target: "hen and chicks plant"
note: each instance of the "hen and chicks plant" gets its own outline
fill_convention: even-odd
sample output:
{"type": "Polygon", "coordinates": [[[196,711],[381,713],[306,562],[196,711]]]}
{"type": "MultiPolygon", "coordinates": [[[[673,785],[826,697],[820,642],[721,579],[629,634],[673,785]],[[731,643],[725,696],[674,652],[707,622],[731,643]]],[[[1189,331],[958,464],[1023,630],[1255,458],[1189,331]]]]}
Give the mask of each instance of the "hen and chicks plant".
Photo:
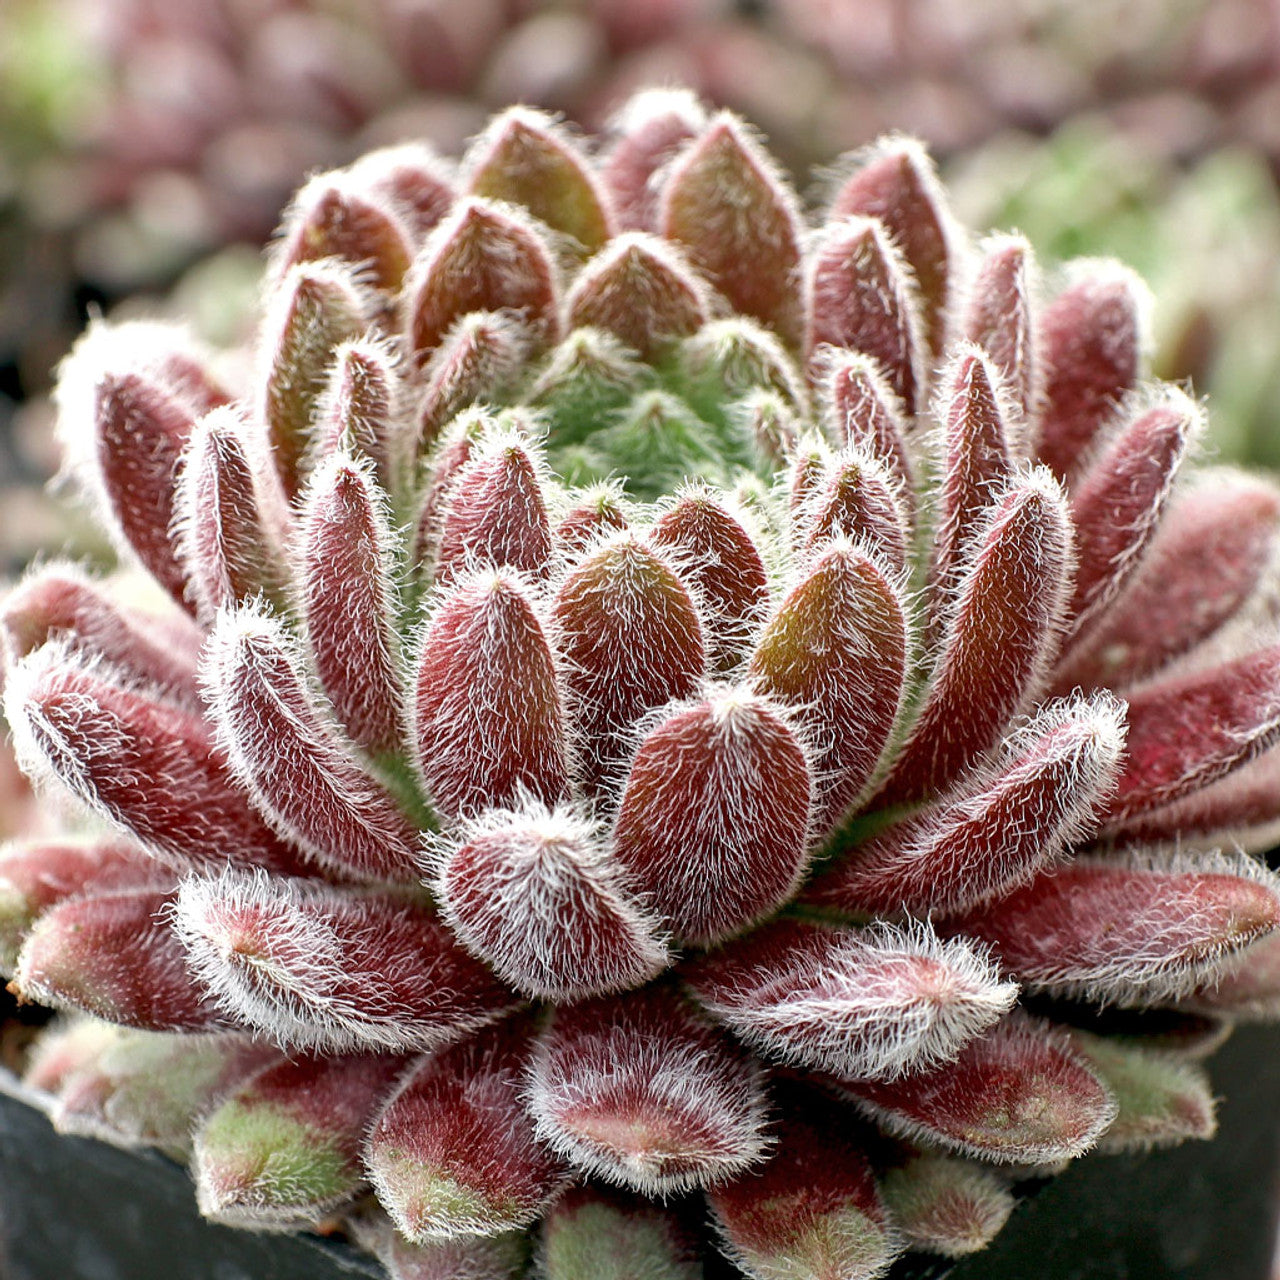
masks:
{"type": "Polygon", "coordinates": [[[1082,1155],[1211,1135],[1213,1092],[1198,1062],[1238,1019],[1274,1014],[1280,985],[1280,892],[1261,860],[1280,810],[1280,646],[1274,629],[1280,494],[1263,479],[1191,463],[1203,414],[1182,390],[1144,380],[1144,290],[1123,266],[1082,261],[1049,290],[1019,236],[965,237],[918,145],[890,137],[841,165],[809,217],[749,127],[677,91],[635,97],[598,151],[528,108],[501,113],[454,167],[420,144],[380,151],[302,188],[270,258],[253,360],[211,357],[171,326],[95,324],[65,364],[57,397],[68,472],[167,605],[145,607],[136,575],[102,579],[67,563],[38,566],[4,602],[5,708],[24,768],[79,813],[65,839],[14,842],[0,861],[0,954],[22,996],[81,1014],[47,1035],[28,1072],[63,1127],[189,1155],[205,1214],[252,1228],[295,1229],[338,1214],[401,1276],[696,1277],[715,1250],[759,1280],[877,1276],[907,1246],[955,1256],[981,1248],[1004,1224],[1015,1180],[1082,1155]]]}

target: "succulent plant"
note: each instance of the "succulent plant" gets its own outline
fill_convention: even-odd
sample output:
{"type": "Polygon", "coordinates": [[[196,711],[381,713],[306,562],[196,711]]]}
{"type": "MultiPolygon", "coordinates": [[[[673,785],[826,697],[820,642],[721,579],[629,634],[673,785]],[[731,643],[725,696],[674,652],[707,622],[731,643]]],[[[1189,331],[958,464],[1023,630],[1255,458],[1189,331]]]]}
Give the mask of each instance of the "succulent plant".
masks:
{"type": "Polygon", "coordinates": [[[189,1153],[205,1213],[247,1227],[290,1230],[337,1214],[401,1276],[696,1277],[717,1250],[753,1278],[877,1276],[905,1246],[956,1255],[982,1248],[1010,1213],[1013,1181],[1080,1155],[1210,1136],[1215,1102],[1199,1059],[1232,1022],[1280,1007],[1280,889],[1260,859],[1280,814],[1280,650],[1274,622],[1280,491],[1246,473],[1191,465],[1203,414],[1185,393],[1145,379],[1143,287],[1118,263],[1081,262],[1048,294],[1021,237],[964,235],[919,144],[894,136],[847,160],[811,221],[748,126],[675,90],[632,99],[598,152],[529,108],[501,113],[453,168],[418,144],[373,153],[302,188],[269,260],[256,352],[225,365],[166,324],[95,324],[64,365],[57,397],[67,467],[137,570],[123,583],[56,562],[35,569],[4,601],[5,707],[25,769],[76,808],[66,837],[12,843],[0,863],[0,953],[23,997],[85,1014],[46,1036],[28,1071],[64,1128],[189,1153]]]}

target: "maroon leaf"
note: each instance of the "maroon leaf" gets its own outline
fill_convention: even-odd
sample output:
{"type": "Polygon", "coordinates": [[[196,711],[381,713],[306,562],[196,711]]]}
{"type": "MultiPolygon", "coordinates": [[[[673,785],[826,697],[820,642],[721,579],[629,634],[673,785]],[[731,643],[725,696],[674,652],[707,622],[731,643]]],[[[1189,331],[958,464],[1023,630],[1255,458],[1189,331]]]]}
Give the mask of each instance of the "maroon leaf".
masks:
{"type": "Polygon", "coordinates": [[[1033,339],[1032,302],[1035,284],[1031,246],[1020,236],[999,234],[989,237],[982,246],[983,254],[971,287],[961,335],[984,349],[1026,418],[1033,419],[1040,402],[1040,369],[1033,339]]]}
{"type": "Polygon", "coordinates": [[[803,580],[791,591],[767,627],[752,659],[750,671],[762,689],[790,707],[810,746],[812,776],[815,781],[814,831],[824,834],[858,796],[875,770],[899,712],[906,674],[907,628],[900,588],[877,563],[847,544],[835,543],[823,549],[803,580]],[[860,733],[847,733],[846,725],[860,725],[860,733]]]}
{"type": "Polygon", "coordinates": [[[756,1066],[719,1031],[704,1022],[668,987],[649,987],[640,992],[560,1008],[541,1040],[530,1078],[529,1104],[540,1137],[578,1169],[604,1180],[654,1197],[720,1181],[753,1164],[766,1148],[763,1129],[765,1100],[756,1066]]]}
{"type": "Polygon", "coordinates": [[[525,793],[551,806],[568,797],[565,731],[558,674],[544,630],[526,587],[510,573],[489,573],[463,579],[439,602],[424,635],[415,677],[415,747],[419,772],[436,809],[452,819],[490,807],[516,804],[525,793]]]}
{"type": "Polygon", "coordinates": [[[650,231],[656,230],[662,177],[678,153],[703,131],[706,123],[705,113],[693,94],[681,89],[649,89],[630,97],[613,123],[614,140],[601,165],[602,178],[611,191],[621,228],[650,231]]]}
{"type": "Polygon", "coordinates": [[[419,1243],[469,1235],[493,1236],[502,1231],[528,1226],[568,1179],[568,1167],[536,1138],[524,1105],[525,1072],[533,1044],[532,1018],[520,1014],[415,1063],[372,1124],[364,1149],[364,1160],[381,1202],[405,1237],[419,1243]]]}

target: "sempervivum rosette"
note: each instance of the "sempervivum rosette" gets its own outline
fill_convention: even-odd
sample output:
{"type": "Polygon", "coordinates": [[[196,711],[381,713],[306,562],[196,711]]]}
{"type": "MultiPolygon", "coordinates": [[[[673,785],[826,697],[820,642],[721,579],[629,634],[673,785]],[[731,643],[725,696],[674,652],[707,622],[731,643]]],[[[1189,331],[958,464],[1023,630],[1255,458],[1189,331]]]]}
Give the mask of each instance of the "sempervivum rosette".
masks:
{"type": "Polygon", "coordinates": [[[1142,287],[1115,263],[1081,263],[1043,304],[1028,245],[1012,235],[968,243],[917,145],[890,138],[849,162],[812,224],[749,129],[677,92],[633,100],[598,156],[537,112],[504,112],[453,169],[421,146],[395,148],[309,182],[290,211],[268,272],[256,363],[236,395],[179,332],[146,323],[94,327],[65,366],[58,398],[70,472],[172,605],[144,613],[124,587],[61,564],[37,568],[5,603],[6,710],[27,770],[81,803],[76,833],[10,847],[2,863],[4,955],[24,996],[91,1015],[47,1037],[30,1070],[64,1127],[190,1151],[204,1211],[247,1227],[296,1228],[340,1210],[400,1275],[521,1275],[533,1230],[544,1276],[695,1276],[716,1249],[752,1277],[875,1276],[907,1245],[954,1255],[982,1247],[1008,1215],[1013,1177],[1083,1154],[1211,1134],[1213,1092],[1196,1062],[1232,1020],[1277,1008],[1279,894],[1256,851],[1280,812],[1280,646],[1273,631],[1278,492],[1236,471],[1185,468],[1201,413],[1179,389],[1143,383],[1142,287]]]}

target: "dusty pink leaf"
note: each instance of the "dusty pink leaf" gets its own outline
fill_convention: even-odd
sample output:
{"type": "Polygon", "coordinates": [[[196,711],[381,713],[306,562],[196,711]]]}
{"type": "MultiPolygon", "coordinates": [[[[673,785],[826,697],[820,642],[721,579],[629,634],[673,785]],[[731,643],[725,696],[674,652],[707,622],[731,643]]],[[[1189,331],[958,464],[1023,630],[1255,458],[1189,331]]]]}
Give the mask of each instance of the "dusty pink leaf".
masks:
{"type": "Polygon", "coordinates": [[[557,523],[552,543],[564,559],[575,559],[599,538],[629,528],[626,510],[619,485],[610,483],[584,491],[557,523]]]}
{"type": "Polygon", "coordinates": [[[459,940],[474,954],[487,961],[499,977],[523,994],[546,1000],[574,1000],[628,989],[646,983],[667,967],[670,958],[652,904],[636,896],[620,864],[610,854],[594,827],[565,810],[539,811],[527,804],[519,811],[491,810],[464,827],[455,846],[444,853],[435,883],[437,901],[459,940]]]}
{"type": "Polygon", "coordinates": [[[565,730],[558,673],[543,626],[526,586],[511,573],[490,573],[462,579],[437,605],[424,635],[414,678],[415,717],[413,729],[419,773],[436,808],[450,819],[470,815],[488,807],[517,804],[524,793],[551,806],[568,797],[568,781],[565,730]]]}
{"type": "Polygon", "coordinates": [[[454,1040],[498,1017],[515,1000],[482,966],[455,943],[449,930],[429,909],[406,898],[379,894],[358,895],[306,881],[276,879],[229,870],[216,877],[187,879],[180,890],[174,919],[192,970],[227,1013],[285,1047],[329,1053],[361,1051],[425,1051],[454,1040]]]}
{"type": "Polygon", "coordinates": [[[68,899],[168,884],[173,878],[140,848],[123,842],[29,840],[0,846],[0,969],[12,973],[23,938],[42,912],[68,899]]]}
{"type": "Polygon", "coordinates": [[[534,1136],[534,1127],[524,1108],[525,1073],[532,1051],[534,1028],[531,1016],[519,1014],[415,1063],[372,1123],[364,1149],[365,1164],[380,1199],[403,1236],[418,1243],[470,1235],[489,1235],[530,1225],[569,1177],[567,1166],[534,1136]]]}
{"type": "Polygon", "coordinates": [[[494,420],[483,411],[472,411],[461,415],[451,423],[433,451],[429,467],[429,477],[425,486],[415,528],[413,547],[413,563],[421,572],[432,565],[438,550],[448,496],[463,469],[469,461],[481,436],[494,420]]]}
{"type": "Polygon", "coordinates": [[[77,476],[121,546],[128,547],[158,582],[184,607],[192,607],[186,596],[186,573],[175,551],[169,531],[175,512],[175,487],[179,460],[197,417],[225,401],[225,394],[214,384],[199,353],[180,330],[146,321],[92,326],[61,368],[56,396],[58,429],[68,468],[77,476]]]}
{"type": "Polygon", "coordinates": [[[1034,696],[1056,651],[1072,573],[1072,532],[1065,500],[1057,483],[1043,468],[1014,478],[989,511],[987,527],[975,535],[976,552],[960,582],[933,677],[922,708],[876,799],[882,806],[912,800],[949,785],[995,741],[1006,722],[1034,696]]]}
{"type": "Polygon", "coordinates": [[[299,598],[315,670],[341,724],[355,742],[374,754],[394,752],[404,739],[403,696],[398,658],[397,599],[392,573],[393,548],[387,499],[373,479],[370,466],[339,452],[324,462],[313,476],[305,497],[299,521],[299,598]]]}
{"type": "Polygon", "coordinates": [[[401,369],[398,358],[390,347],[370,338],[341,344],[334,351],[324,395],[317,406],[314,433],[316,460],[322,460],[340,451],[350,451],[374,461],[383,487],[392,484],[392,469],[407,434],[401,369]]]}
{"type": "Polygon", "coordinates": [[[678,555],[681,574],[694,589],[702,608],[702,621],[711,669],[724,672],[740,663],[767,610],[769,596],[767,575],[760,552],[743,523],[707,490],[695,489],[684,493],[656,522],[652,535],[653,545],[678,555]]]}
{"type": "Polygon", "coordinates": [[[1104,694],[1089,700],[1043,707],[1023,730],[1006,742],[995,765],[967,777],[929,812],[902,820],[849,852],[806,891],[805,900],[850,913],[923,915],[966,910],[1023,883],[1060,856],[1069,846],[1091,833],[1119,774],[1124,736],[1124,705],[1104,694]]]}
{"type": "Polygon", "coordinates": [[[314,443],[318,408],[324,396],[335,349],[342,344],[362,337],[374,313],[371,298],[352,270],[331,260],[292,266],[272,292],[262,330],[261,412],[271,456],[287,497],[292,502],[302,485],[305,460],[314,443]]]}
{"type": "Polygon", "coordinates": [[[886,1172],[881,1180],[881,1191],[888,1211],[910,1249],[957,1259],[984,1250],[1003,1228],[1017,1203],[1005,1180],[992,1171],[968,1160],[935,1154],[917,1154],[886,1172]]]}
{"type": "Polygon", "coordinates": [[[614,854],[678,938],[699,946],[714,942],[773,912],[793,894],[807,862],[807,836],[812,788],[805,754],[791,729],[766,701],[743,689],[725,689],[696,704],[674,707],[644,736],[631,765],[614,829],[614,854]]]}
{"type": "Polygon", "coordinates": [[[36,568],[0,602],[0,655],[10,667],[51,639],[64,639],[88,659],[100,659],[107,664],[191,707],[200,705],[195,675],[202,633],[185,615],[172,612],[159,616],[134,610],[112,598],[109,581],[98,581],[74,564],[53,564],[36,568]]]}
{"type": "Polygon", "coordinates": [[[934,358],[940,357],[946,339],[956,261],[960,254],[959,235],[934,167],[924,147],[912,138],[890,137],[873,144],[858,156],[859,167],[842,183],[833,200],[827,217],[834,219],[853,215],[879,219],[900,249],[914,277],[919,294],[926,341],[934,358]]]}
{"type": "Polygon", "coordinates": [[[793,281],[801,263],[800,238],[802,226],[796,198],[760,145],[734,116],[721,112],[714,117],[699,137],[674,162],[662,196],[659,218],[662,234],[682,245],[694,265],[727,298],[736,312],[759,319],[791,347],[799,344],[803,322],[793,281]]]}
{"type": "Polygon", "coordinates": [[[1086,999],[1141,1006],[1184,993],[1223,967],[1224,961],[1280,926],[1280,890],[1263,867],[1244,858],[1206,857],[1166,865],[1080,860],[1048,872],[1002,900],[949,923],[947,928],[991,942],[1007,969],[1030,986],[1086,999]]]}
{"type": "Polygon", "coordinates": [[[832,455],[830,448],[820,439],[810,436],[802,440],[794,452],[787,469],[788,512],[791,517],[791,530],[793,542],[797,548],[803,546],[808,524],[809,504],[816,495],[825,477],[832,455]]]}
{"type": "Polygon", "coordinates": [[[988,1029],[1009,1010],[1017,996],[1017,987],[1001,980],[984,949],[960,940],[942,943],[930,928],[899,929],[883,926],[865,929],[831,928],[782,919],[697,962],[683,974],[704,1007],[750,1047],[767,1058],[856,1080],[890,1078],[952,1060],[968,1040],[988,1029]]]}
{"type": "Polygon", "coordinates": [[[421,239],[446,215],[456,196],[452,176],[447,167],[429,146],[419,141],[374,150],[362,156],[349,170],[352,181],[377,196],[383,197],[391,203],[415,240],[421,239]]]}
{"type": "Polygon", "coordinates": [[[410,348],[421,365],[459,318],[473,311],[521,311],[531,330],[543,341],[554,341],[558,334],[557,304],[558,290],[550,248],[531,222],[512,211],[475,197],[459,201],[451,215],[434,229],[412,266],[404,288],[405,325],[410,348]]]}
{"type": "Polygon", "coordinates": [[[877,1189],[873,1169],[845,1114],[820,1095],[796,1085],[775,1085],[781,1116],[777,1126],[777,1146],[766,1163],[710,1190],[707,1197],[726,1253],[750,1276],[771,1278],[788,1275],[829,1276],[847,1280],[871,1280],[884,1274],[901,1247],[877,1189]]]}
{"type": "Polygon", "coordinates": [[[810,501],[807,548],[815,552],[825,540],[842,538],[865,546],[881,557],[896,574],[906,569],[909,530],[907,510],[902,498],[901,484],[895,475],[872,454],[858,446],[846,446],[831,460],[822,483],[810,501]]]}
{"type": "Polygon", "coordinates": [[[24,998],[84,1012],[115,1023],[147,1030],[194,1032],[215,1030],[228,1025],[225,1017],[187,970],[184,952],[166,917],[175,899],[171,888],[122,890],[89,898],[65,900],[44,913],[27,936],[18,959],[14,985],[24,998]]]}
{"type": "Polygon", "coordinates": [[[253,1229],[293,1229],[309,1226],[359,1194],[367,1184],[360,1157],[363,1136],[383,1097],[407,1063],[402,1056],[369,1053],[356,1056],[302,1057],[270,1066],[248,1080],[202,1120],[195,1135],[192,1165],[200,1211],[212,1220],[253,1229]]]}
{"type": "Polygon", "coordinates": [[[1012,465],[1007,404],[1001,402],[1003,390],[998,375],[981,351],[971,348],[961,350],[946,382],[947,403],[943,427],[944,469],[938,496],[937,527],[934,537],[932,574],[942,593],[973,552],[975,540],[983,526],[986,509],[1008,481],[1012,465]]]}
{"type": "Polygon", "coordinates": [[[1129,730],[1127,759],[1108,818],[1107,831],[1124,829],[1134,817],[1200,790],[1280,742],[1280,646],[1272,646],[1219,665],[1159,680],[1127,695],[1129,730]]]}
{"type": "Polygon", "coordinates": [[[220,746],[233,771],[269,823],[323,868],[339,875],[375,880],[416,879],[418,833],[389,790],[356,763],[308,688],[298,647],[278,620],[257,607],[222,614],[206,647],[203,676],[210,712],[220,746]]]}
{"type": "Polygon", "coordinates": [[[1277,844],[1276,830],[1280,806],[1280,750],[1271,748],[1217,780],[1178,799],[1126,819],[1123,824],[1125,841],[1159,844],[1172,841],[1206,841],[1264,855],[1277,844]]]}
{"type": "Polygon", "coordinates": [[[524,361],[532,344],[528,330],[518,317],[508,311],[473,311],[459,317],[449,329],[430,358],[423,373],[425,384],[416,412],[415,444],[420,451],[434,442],[451,418],[478,401],[501,401],[524,369],[524,361]]]}
{"type": "Polygon", "coordinates": [[[807,328],[804,346],[811,357],[826,345],[858,351],[875,360],[893,392],[909,414],[919,411],[924,381],[918,300],[911,287],[907,266],[882,225],[873,219],[851,218],[827,224],[811,256],[806,275],[807,328]]]}
{"type": "Polygon", "coordinates": [[[119,1027],[90,1018],[75,1018],[47,1028],[31,1048],[22,1076],[23,1083],[33,1089],[52,1097],[68,1086],[81,1071],[92,1068],[105,1050],[122,1033],[119,1027]]]}
{"type": "Polygon", "coordinates": [[[190,592],[205,623],[211,622],[220,609],[243,603],[262,593],[277,603],[283,603],[288,576],[284,548],[291,516],[275,473],[261,464],[248,448],[248,425],[236,409],[226,408],[207,415],[198,423],[183,459],[179,500],[179,540],[190,577],[190,592]]]}
{"type": "Polygon", "coordinates": [[[573,327],[592,326],[611,332],[647,361],[662,353],[673,341],[696,332],[708,318],[707,287],[666,241],[635,232],[616,237],[583,267],[565,301],[569,320],[573,327]]]}
{"type": "Polygon", "coordinates": [[[56,778],[88,807],[141,842],[151,853],[173,867],[258,866],[287,873],[301,869],[304,861],[254,812],[227,765],[214,748],[211,728],[199,714],[135,688],[129,681],[114,678],[105,668],[87,668],[55,644],[36,651],[8,675],[4,713],[15,735],[20,760],[35,776],[56,778]]]}
{"type": "Polygon", "coordinates": [[[983,253],[970,289],[961,336],[983,348],[1027,419],[1032,419],[1038,407],[1040,371],[1033,330],[1034,261],[1030,246],[1020,235],[993,235],[981,246],[983,253]]]}
{"type": "Polygon", "coordinates": [[[1123,687],[1151,675],[1213,635],[1239,613],[1262,587],[1280,541],[1280,494],[1270,482],[1236,472],[1213,471],[1172,495],[1167,512],[1150,542],[1150,550],[1127,586],[1058,670],[1054,685],[1062,691],[1077,685],[1123,687]]]}
{"type": "Polygon", "coordinates": [[[302,187],[283,217],[282,238],[275,250],[275,272],[280,277],[297,264],[325,259],[337,259],[361,270],[375,287],[392,293],[399,288],[412,257],[411,234],[394,205],[377,189],[346,171],[317,174],[302,187]]]}
{"type": "Polygon", "coordinates": [[[1164,394],[1164,402],[1131,420],[1079,479],[1072,493],[1072,515],[1076,530],[1077,565],[1071,605],[1068,643],[1086,634],[1139,566],[1164,513],[1177,471],[1202,425],[1195,404],[1182,393],[1169,388],[1164,394]]]}
{"type": "Polygon", "coordinates": [[[819,390],[830,435],[842,444],[859,447],[872,453],[899,479],[909,518],[914,523],[914,469],[906,441],[906,425],[901,404],[874,360],[857,352],[839,350],[834,352],[823,372],[819,390]]]}
{"type": "Polygon", "coordinates": [[[579,1170],[611,1183],[654,1197],[720,1181],[758,1161],[765,1148],[764,1123],[765,1100],[757,1067],[719,1031],[704,1021],[669,987],[651,987],[630,994],[560,1008],[541,1039],[530,1077],[529,1104],[540,1137],[579,1170]]]}
{"type": "Polygon", "coordinates": [[[672,161],[706,126],[705,112],[694,95],[684,90],[652,89],[631,96],[613,122],[613,142],[601,165],[602,178],[611,191],[620,228],[650,231],[656,230],[662,181],[672,161]]]}
{"type": "Polygon", "coordinates": [[[436,560],[437,579],[446,584],[467,568],[511,568],[539,578],[548,571],[551,552],[551,530],[543,493],[543,473],[541,461],[528,444],[512,434],[496,434],[478,443],[452,485],[445,505],[441,535],[436,560]]]}
{"type": "Polygon", "coordinates": [[[609,197],[580,148],[547,114],[516,105],[495,116],[464,159],[468,191],[474,195],[523,207],[553,230],[571,238],[587,253],[600,247],[612,234],[613,220],[609,197]]]}
{"type": "Polygon", "coordinates": [[[1136,386],[1141,369],[1146,291],[1137,276],[1117,263],[1093,263],[1088,273],[1061,293],[1041,314],[1035,345],[1043,373],[1039,457],[1060,479],[1069,480],[1087,461],[1099,431],[1111,417],[1121,399],[1136,386]]]}
{"type": "Polygon", "coordinates": [[[955,1062],[896,1081],[844,1082],[843,1089],[884,1127],[906,1137],[982,1159],[1023,1164],[1045,1163],[1078,1156],[1094,1145],[1116,1116],[1116,1103],[1103,1083],[1068,1046],[1063,1037],[1015,1013],[985,1035],[969,1043],[955,1062]]]}
{"type": "Polygon", "coordinates": [[[882,567],[850,545],[837,543],[825,548],[767,626],[751,660],[750,671],[761,689],[789,706],[809,745],[815,789],[814,832],[824,834],[859,795],[876,767],[899,712],[906,677],[907,625],[900,588],[882,567]],[[847,733],[847,725],[860,725],[860,733],[847,733]]]}
{"type": "Polygon", "coordinates": [[[673,699],[693,696],[706,665],[703,634],[697,611],[686,587],[664,554],[652,549],[636,536],[625,532],[608,541],[573,568],[558,588],[553,609],[556,647],[563,663],[571,717],[590,753],[580,762],[588,787],[599,788],[606,779],[620,773],[632,747],[630,730],[643,715],[673,699]]]}

